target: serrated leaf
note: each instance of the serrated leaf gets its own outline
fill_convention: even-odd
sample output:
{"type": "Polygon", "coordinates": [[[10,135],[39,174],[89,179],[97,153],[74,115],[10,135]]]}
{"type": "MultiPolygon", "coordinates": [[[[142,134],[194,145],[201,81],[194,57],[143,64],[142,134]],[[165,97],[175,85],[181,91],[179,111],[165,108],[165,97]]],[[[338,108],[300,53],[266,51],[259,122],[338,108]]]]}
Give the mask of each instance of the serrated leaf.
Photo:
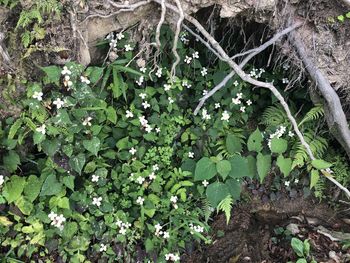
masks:
{"type": "Polygon", "coordinates": [[[262,149],[262,147],[263,137],[259,129],[258,128],[249,136],[247,144],[249,152],[250,151],[260,152],[262,149]]]}
{"type": "Polygon", "coordinates": [[[320,177],[319,172],[318,170],[312,169],[311,172],[310,185],[310,189],[312,189],[318,182],[320,177]]]}
{"type": "Polygon", "coordinates": [[[10,131],[9,129],[8,139],[13,139],[15,136],[18,130],[21,126],[23,122],[22,119],[17,119],[11,126],[10,131]]]}
{"type": "Polygon", "coordinates": [[[215,163],[210,159],[207,157],[203,157],[197,162],[195,172],[195,178],[194,176],[195,181],[204,180],[208,180],[212,178],[216,175],[217,172],[215,163]]]}
{"type": "Polygon", "coordinates": [[[210,203],[213,207],[217,207],[217,206],[226,196],[230,194],[230,193],[227,186],[224,184],[220,182],[215,182],[207,186],[206,193],[207,198],[210,203]]]}
{"type": "Polygon", "coordinates": [[[230,134],[226,137],[226,145],[227,151],[231,154],[240,153],[242,150],[242,145],[240,139],[235,136],[236,135],[230,134]]]}
{"type": "Polygon", "coordinates": [[[314,168],[319,169],[319,170],[328,168],[332,166],[332,164],[325,161],[321,159],[313,159],[311,163],[314,168]]]}
{"type": "Polygon", "coordinates": [[[10,150],[12,151],[7,152],[9,153],[3,157],[3,164],[5,168],[6,169],[10,172],[14,172],[16,171],[18,166],[20,163],[20,158],[18,154],[14,151],[10,150]]]}
{"type": "Polygon", "coordinates": [[[292,162],[291,158],[284,158],[281,154],[277,159],[277,165],[282,173],[283,173],[284,177],[287,177],[289,174],[291,170],[292,166],[292,162]]]}
{"type": "Polygon", "coordinates": [[[96,156],[97,156],[98,152],[100,149],[101,144],[100,140],[96,137],[95,137],[90,140],[84,140],[83,143],[84,148],[96,156]]]}
{"type": "Polygon", "coordinates": [[[221,175],[224,180],[225,180],[228,174],[230,173],[231,169],[231,163],[229,161],[225,160],[220,160],[222,161],[219,161],[216,165],[217,172],[221,175]]]}
{"type": "Polygon", "coordinates": [[[273,138],[271,141],[271,152],[281,154],[285,152],[287,150],[288,144],[286,140],[281,138],[273,138]]]}
{"type": "Polygon", "coordinates": [[[258,153],[257,158],[257,169],[260,180],[260,182],[263,182],[264,179],[270,170],[271,166],[271,155],[264,155],[260,153],[258,153]]]}
{"type": "Polygon", "coordinates": [[[41,68],[46,74],[46,83],[53,83],[59,86],[59,82],[61,77],[61,71],[62,71],[60,67],[56,66],[49,66],[47,67],[41,67],[41,68]]]}

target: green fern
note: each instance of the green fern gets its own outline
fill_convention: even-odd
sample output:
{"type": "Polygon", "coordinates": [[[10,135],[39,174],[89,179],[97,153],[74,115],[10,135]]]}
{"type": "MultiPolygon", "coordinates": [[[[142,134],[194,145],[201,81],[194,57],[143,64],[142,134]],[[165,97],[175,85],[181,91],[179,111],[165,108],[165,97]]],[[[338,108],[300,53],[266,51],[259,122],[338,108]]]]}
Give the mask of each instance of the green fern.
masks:
{"type": "Polygon", "coordinates": [[[307,122],[314,121],[319,119],[324,116],[324,110],[321,104],[317,104],[316,106],[312,108],[306,113],[304,117],[300,122],[298,125],[299,127],[303,124],[307,122]]]}
{"type": "Polygon", "coordinates": [[[226,219],[227,224],[228,224],[231,216],[231,212],[233,203],[233,200],[231,195],[228,195],[218,204],[217,208],[217,212],[222,211],[225,213],[226,219]]]}
{"type": "Polygon", "coordinates": [[[207,223],[211,214],[212,214],[212,210],[213,210],[208,200],[207,199],[203,199],[202,202],[201,208],[205,218],[205,222],[207,223]]]}
{"type": "Polygon", "coordinates": [[[226,132],[220,132],[216,143],[215,145],[217,148],[218,153],[222,156],[226,158],[232,157],[233,155],[228,151],[226,143],[226,138],[228,134],[231,134],[238,138],[241,144],[244,144],[245,142],[245,137],[243,134],[243,129],[232,128],[230,129],[224,131],[226,132]]]}
{"type": "Polygon", "coordinates": [[[261,123],[267,126],[268,127],[274,126],[275,127],[281,125],[289,126],[289,121],[287,116],[282,106],[278,105],[278,106],[268,106],[262,115],[261,123]]]}

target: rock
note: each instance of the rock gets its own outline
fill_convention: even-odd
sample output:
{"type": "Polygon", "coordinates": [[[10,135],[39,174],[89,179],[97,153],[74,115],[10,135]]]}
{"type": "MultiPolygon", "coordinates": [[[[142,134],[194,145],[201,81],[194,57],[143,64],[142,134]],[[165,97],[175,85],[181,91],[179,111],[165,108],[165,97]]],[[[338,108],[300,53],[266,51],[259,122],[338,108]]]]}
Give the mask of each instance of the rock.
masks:
{"type": "Polygon", "coordinates": [[[294,235],[296,235],[300,233],[300,231],[298,225],[293,223],[291,223],[285,228],[288,230],[294,235]]]}

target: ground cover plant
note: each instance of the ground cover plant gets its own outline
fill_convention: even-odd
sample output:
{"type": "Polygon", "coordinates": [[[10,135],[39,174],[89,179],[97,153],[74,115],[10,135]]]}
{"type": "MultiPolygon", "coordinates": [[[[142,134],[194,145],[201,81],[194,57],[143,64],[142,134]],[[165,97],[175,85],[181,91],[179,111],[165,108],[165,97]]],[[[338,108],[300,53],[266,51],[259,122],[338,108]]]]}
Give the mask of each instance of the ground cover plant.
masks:
{"type": "MultiPolygon", "coordinates": [[[[138,56],[138,46],[129,39],[128,32],[112,32],[99,45],[115,55],[108,64],[85,67],[72,61],[61,66],[42,67],[43,77],[34,82],[23,80],[26,90],[25,98],[21,101],[23,111],[18,118],[11,117],[1,122],[0,199],[0,241],[4,259],[10,262],[30,262],[40,258],[55,263],[58,257],[64,262],[116,262],[155,262],[180,261],[187,245],[194,242],[211,243],[209,220],[218,210],[224,212],[229,222],[233,205],[240,199],[242,184],[254,180],[263,182],[273,168],[279,173],[274,182],[275,187],[289,189],[291,185],[300,184],[308,194],[310,188],[316,187],[319,198],[324,196],[322,174],[334,174],[342,184],[347,185],[347,167],[340,154],[330,147],[323,127],[314,125],[324,115],[321,106],[311,107],[305,97],[306,108],[295,118],[316,159],[310,160],[307,151],[299,141],[285,112],[268,90],[256,89],[238,77],[234,77],[203,106],[197,115],[193,114],[194,104],[213,87],[220,83],[231,70],[227,63],[209,58],[207,49],[183,31],[178,46],[179,63],[174,74],[172,48],[173,32],[165,26],[161,32],[161,50],[148,59],[138,56]]],[[[286,66],[273,70],[250,67],[249,77],[274,83],[281,93],[288,81],[286,66]]],[[[290,105],[293,114],[298,112],[298,105],[290,105]]],[[[293,90],[289,96],[306,96],[293,90]]]]}

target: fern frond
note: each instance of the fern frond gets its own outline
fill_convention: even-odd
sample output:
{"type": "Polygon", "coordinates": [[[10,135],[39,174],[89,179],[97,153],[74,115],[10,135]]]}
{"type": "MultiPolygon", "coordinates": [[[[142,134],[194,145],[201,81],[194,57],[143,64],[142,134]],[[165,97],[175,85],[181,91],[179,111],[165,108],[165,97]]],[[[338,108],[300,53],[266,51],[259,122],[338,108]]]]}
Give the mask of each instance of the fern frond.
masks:
{"type": "Polygon", "coordinates": [[[213,210],[208,200],[207,199],[203,199],[202,202],[201,209],[203,213],[205,218],[205,222],[207,223],[209,219],[210,215],[211,215],[213,210]]]}
{"type": "Polygon", "coordinates": [[[268,106],[262,115],[261,123],[267,126],[267,127],[276,126],[277,126],[289,123],[288,117],[283,109],[280,105],[276,106],[268,106]]]}
{"type": "Polygon", "coordinates": [[[227,224],[228,224],[231,216],[231,212],[233,203],[233,200],[231,195],[228,195],[218,204],[217,208],[217,212],[222,211],[225,213],[226,219],[227,224]]]}
{"type": "Polygon", "coordinates": [[[324,110],[321,104],[317,104],[317,105],[309,110],[305,115],[303,119],[302,119],[298,125],[299,127],[303,124],[310,121],[314,121],[318,119],[319,119],[324,116],[324,110]]]}

